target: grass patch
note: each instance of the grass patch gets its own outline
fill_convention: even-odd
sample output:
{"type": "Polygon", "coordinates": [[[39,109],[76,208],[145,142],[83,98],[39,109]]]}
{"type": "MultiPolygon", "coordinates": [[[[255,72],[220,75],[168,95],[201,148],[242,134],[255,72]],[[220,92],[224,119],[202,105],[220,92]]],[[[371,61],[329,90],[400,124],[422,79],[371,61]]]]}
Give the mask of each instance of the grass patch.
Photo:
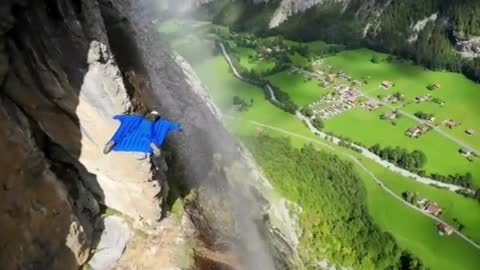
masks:
{"type": "Polygon", "coordinates": [[[310,104],[318,100],[328,92],[318,84],[320,83],[315,80],[307,80],[303,75],[297,74],[289,74],[288,70],[276,74],[271,76],[267,78],[270,82],[272,84],[278,87],[283,91],[287,92],[290,96],[294,102],[300,106],[305,106],[310,104]]]}
{"type": "Polygon", "coordinates": [[[171,212],[179,221],[183,216],[185,212],[183,200],[181,198],[177,198],[172,207],[171,212]]]}
{"type": "Polygon", "coordinates": [[[421,67],[406,62],[394,61],[390,63],[384,60],[389,56],[365,49],[345,51],[325,59],[326,63],[338,70],[342,69],[347,71],[350,75],[356,78],[370,77],[369,84],[363,89],[374,97],[379,94],[384,95],[398,91],[404,93],[408,101],[413,101],[415,97],[427,94],[429,94],[446,102],[444,108],[437,105],[415,104],[407,105],[404,109],[412,114],[419,110],[431,112],[436,114],[438,120],[453,119],[463,124],[454,130],[444,129],[449,133],[461,140],[467,142],[473,147],[480,148],[480,136],[468,136],[465,132],[466,129],[473,128],[480,132],[480,106],[478,106],[478,100],[480,100],[480,85],[473,82],[460,74],[448,72],[431,71],[421,67]],[[390,90],[385,90],[378,87],[383,80],[389,80],[395,83],[395,87],[390,90]],[[432,91],[428,90],[427,87],[431,83],[440,84],[442,88],[432,91]],[[382,61],[377,64],[371,63],[372,55],[377,55],[382,61]]]}
{"type": "Polygon", "coordinates": [[[411,151],[418,149],[423,151],[427,157],[427,161],[425,169],[428,173],[439,173],[445,175],[453,174],[457,173],[464,174],[468,172],[472,173],[475,185],[480,186],[480,160],[478,159],[472,162],[469,161],[458,152],[460,148],[457,144],[447,139],[432,130],[419,138],[411,138],[405,135],[406,130],[417,125],[414,120],[404,117],[400,118],[395,126],[388,121],[380,120],[380,115],[390,111],[384,108],[374,112],[370,112],[360,108],[356,108],[330,119],[325,122],[326,130],[335,134],[345,136],[369,146],[379,143],[383,146],[401,146],[411,151]]]}
{"type": "MultiPolygon", "coordinates": [[[[433,270],[447,270],[456,269],[465,270],[476,269],[480,262],[479,251],[457,237],[440,237],[435,228],[436,224],[430,219],[407,207],[384,192],[359,166],[355,165],[355,170],[359,173],[367,191],[367,204],[369,213],[376,224],[384,231],[391,233],[401,246],[411,251],[433,270]]],[[[211,96],[224,113],[229,115],[234,114],[232,107],[232,96],[239,96],[247,101],[254,99],[253,105],[248,112],[239,113],[241,120],[230,121],[227,117],[228,127],[236,134],[244,136],[251,136],[257,134],[257,127],[248,121],[252,120],[264,123],[311,138],[315,138],[302,123],[293,116],[278,109],[266,100],[262,90],[236,79],[228,70],[228,65],[220,55],[195,65],[194,69],[208,89],[211,96]]],[[[398,194],[406,190],[419,192],[420,195],[437,202],[446,209],[444,217],[448,222],[456,218],[465,224],[465,233],[474,239],[478,238],[479,217],[475,213],[480,213],[478,204],[457,194],[423,185],[392,173],[369,160],[362,160],[364,164],[373,171],[392,189],[398,194]]],[[[374,120],[390,128],[388,123],[379,121],[378,115],[360,115],[355,121],[351,119],[345,120],[344,125],[350,125],[350,129],[361,133],[366,128],[363,124],[374,120]]],[[[298,97],[290,92],[302,93],[302,91],[295,92],[304,82],[300,80],[296,83],[292,83],[290,88],[281,90],[287,91],[298,104],[308,104],[315,96],[305,97],[305,92],[298,97]]],[[[379,77],[375,79],[378,83],[384,79],[381,66],[388,63],[382,62],[374,67],[368,67],[371,71],[363,72],[364,67],[352,67],[357,70],[351,71],[347,66],[341,67],[355,77],[353,72],[374,74],[372,68],[378,68],[379,77]]],[[[369,66],[372,51],[367,51],[363,57],[353,54],[350,60],[347,53],[344,61],[366,61],[369,66]]],[[[298,192],[291,184],[283,186],[275,186],[286,194],[298,192]]],[[[307,140],[291,137],[292,146],[300,147],[307,143],[307,140]]],[[[277,137],[284,137],[284,134],[272,130],[266,129],[262,133],[277,137]]],[[[402,128],[411,125],[407,119],[401,119],[397,125],[402,128]]],[[[377,86],[373,86],[374,79],[370,79],[370,83],[365,90],[378,91],[377,86]]],[[[378,135],[375,142],[383,140],[388,143],[388,138],[378,135]]],[[[308,196],[319,196],[314,187],[310,187],[312,191],[308,196]]],[[[376,134],[381,134],[383,127],[375,127],[376,134]]],[[[361,158],[357,153],[341,148],[342,151],[346,151],[361,158]]],[[[335,153],[323,147],[316,146],[329,152],[335,153]]],[[[443,141],[436,141],[437,145],[442,145],[443,141]]],[[[392,134],[396,133],[390,130],[385,134],[392,134]]],[[[451,164],[443,164],[448,168],[451,164]]],[[[413,73],[419,72],[415,69],[413,73]]]]}

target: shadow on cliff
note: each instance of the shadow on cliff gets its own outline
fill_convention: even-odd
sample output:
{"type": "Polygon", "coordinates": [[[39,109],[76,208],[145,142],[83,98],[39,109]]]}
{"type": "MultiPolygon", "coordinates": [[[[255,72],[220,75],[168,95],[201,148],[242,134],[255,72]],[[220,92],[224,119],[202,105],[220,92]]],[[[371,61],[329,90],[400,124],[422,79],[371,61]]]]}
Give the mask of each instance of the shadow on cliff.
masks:
{"type": "MultiPolygon", "coordinates": [[[[101,1],[101,9],[106,22],[108,35],[118,62],[130,87],[149,108],[155,108],[165,118],[182,124],[184,132],[170,136],[165,148],[167,153],[169,192],[167,188],[162,189],[166,213],[178,198],[182,198],[185,204],[186,211],[199,234],[198,238],[207,249],[224,254],[234,254],[247,269],[258,269],[259,264],[265,269],[274,269],[269,248],[263,238],[264,227],[261,223],[262,215],[256,200],[251,197],[246,181],[235,181],[240,185],[233,185],[227,175],[226,168],[232,168],[242,157],[239,143],[230,136],[212,110],[201,90],[195,87],[195,83],[187,74],[187,69],[180,64],[181,60],[164,49],[167,43],[157,34],[154,26],[156,1],[145,0],[143,1],[132,1],[130,6],[125,6],[125,12],[119,12],[107,1],[101,1]],[[128,12],[128,19],[121,16],[128,12]],[[196,199],[188,195],[197,194],[196,199]],[[191,192],[200,188],[200,192],[191,192]]],[[[197,269],[226,269],[221,263],[211,261],[205,262],[200,260],[197,269]]]]}
{"type": "Polygon", "coordinates": [[[4,152],[0,154],[0,249],[0,268],[5,270],[22,269],[51,269],[55,270],[78,269],[91,255],[90,249],[95,249],[100,235],[104,228],[100,217],[102,210],[97,202],[103,203],[104,195],[95,177],[79,161],[82,150],[82,142],[92,139],[83,130],[76,114],[84,76],[88,70],[87,57],[91,41],[103,33],[95,32],[95,16],[96,1],[58,0],[32,1],[10,1],[0,3],[0,14],[4,14],[0,29],[0,55],[8,59],[8,65],[1,65],[0,74],[0,147],[4,152]]]}

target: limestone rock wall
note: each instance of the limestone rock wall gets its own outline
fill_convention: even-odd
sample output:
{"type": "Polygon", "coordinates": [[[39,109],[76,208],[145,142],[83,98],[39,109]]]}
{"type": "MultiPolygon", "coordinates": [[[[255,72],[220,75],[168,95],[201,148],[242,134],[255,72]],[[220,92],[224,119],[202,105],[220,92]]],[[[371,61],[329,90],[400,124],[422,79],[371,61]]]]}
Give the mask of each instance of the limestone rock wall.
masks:
{"type": "Polygon", "coordinates": [[[34,1],[8,0],[0,3],[0,133],[0,248],[0,268],[5,270],[16,269],[77,269],[90,257],[90,250],[96,246],[98,232],[102,232],[102,222],[97,221],[105,206],[116,209],[136,220],[154,221],[160,216],[161,208],[157,197],[161,187],[155,182],[148,182],[152,177],[150,160],[138,160],[136,156],[117,154],[103,155],[102,149],[119,124],[111,117],[131,110],[131,103],[120,71],[112,54],[102,15],[97,0],[56,0],[34,1]]]}

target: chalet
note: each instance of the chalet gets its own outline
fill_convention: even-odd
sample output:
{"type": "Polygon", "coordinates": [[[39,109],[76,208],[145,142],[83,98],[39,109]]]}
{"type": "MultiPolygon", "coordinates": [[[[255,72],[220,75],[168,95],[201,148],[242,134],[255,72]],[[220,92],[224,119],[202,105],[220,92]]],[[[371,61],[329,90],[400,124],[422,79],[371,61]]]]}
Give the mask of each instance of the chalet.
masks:
{"type": "Polygon", "coordinates": [[[417,137],[425,133],[430,130],[430,126],[424,123],[423,123],[413,128],[408,129],[406,133],[408,136],[413,137],[417,137]]]}
{"type": "Polygon", "coordinates": [[[461,154],[468,157],[468,156],[472,155],[473,152],[474,151],[468,148],[462,148],[460,151],[461,154]]]}
{"type": "Polygon", "coordinates": [[[424,123],[417,126],[417,127],[420,131],[422,134],[427,132],[430,128],[427,124],[424,123]]]}
{"type": "Polygon", "coordinates": [[[390,81],[383,81],[381,84],[381,86],[385,88],[385,89],[389,89],[393,87],[394,85],[394,83],[390,81]]]}
{"type": "Polygon", "coordinates": [[[441,215],[443,210],[436,203],[428,202],[425,206],[424,211],[431,215],[435,216],[437,217],[441,215]]]}
{"type": "Polygon", "coordinates": [[[451,129],[457,127],[459,124],[453,120],[448,120],[445,125],[447,125],[445,126],[451,129]]]}
{"type": "Polygon", "coordinates": [[[475,136],[476,135],[476,131],[473,129],[470,129],[466,130],[466,133],[471,136],[475,136]]]}
{"type": "Polygon", "coordinates": [[[431,98],[431,96],[429,95],[423,95],[425,96],[420,96],[415,98],[415,99],[417,103],[421,103],[428,102],[431,98]]]}
{"type": "Polygon", "coordinates": [[[346,101],[348,102],[346,103],[355,104],[358,98],[357,96],[351,96],[349,97],[348,97],[346,101]]]}
{"type": "Polygon", "coordinates": [[[407,130],[406,134],[410,137],[417,137],[422,134],[421,133],[420,129],[417,127],[413,127],[415,128],[411,128],[407,130]]]}
{"type": "Polygon", "coordinates": [[[260,127],[257,127],[256,130],[257,133],[263,133],[264,131],[264,129],[260,127]]]}
{"type": "Polygon", "coordinates": [[[370,100],[365,103],[365,108],[370,111],[374,111],[377,110],[380,106],[380,105],[377,101],[373,100],[370,100]]]}
{"type": "Polygon", "coordinates": [[[424,205],[429,202],[428,201],[426,198],[418,198],[417,203],[420,205],[424,205]]]}
{"type": "Polygon", "coordinates": [[[336,74],[332,73],[333,74],[329,74],[328,77],[331,81],[335,80],[336,78],[336,74]]]}
{"type": "Polygon", "coordinates": [[[449,225],[442,223],[441,222],[438,226],[438,231],[442,234],[444,234],[448,236],[453,234],[454,231],[453,230],[449,225]]]}
{"type": "Polygon", "coordinates": [[[386,116],[387,119],[391,120],[395,120],[398,116],[399,115],[395,112],[393,112],[387,115],[386,116]]]}
{"type": "Polygon", "coordinates": [[[399,99],[395,96],[391,96],[387,98],[386,101],[390,103],[398,103],[399,101],[399,99]]]}

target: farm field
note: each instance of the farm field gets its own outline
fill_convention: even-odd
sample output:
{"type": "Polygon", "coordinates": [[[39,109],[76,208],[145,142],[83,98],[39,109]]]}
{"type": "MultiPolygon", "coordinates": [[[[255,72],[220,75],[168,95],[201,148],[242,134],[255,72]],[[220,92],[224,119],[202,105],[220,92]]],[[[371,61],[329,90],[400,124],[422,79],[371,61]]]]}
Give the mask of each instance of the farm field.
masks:
{"type": "MultiPolygon", "coordinates": [[[[464,269],[474,269],[480,262],[477,250],[457,237],[448,238],[439,236],[435,228],[436,224],[432,221],[405,206],[385,193],[360,167],[354,166],[361,175],[368,192],[368,207],[374,221],[383,230],[390,232],[402,246],[411,250],[435,270],[464,269]]],[[[254,104],[249,111],[240,113],[241,119],[229,124],[235,133],[242,136],[251,136],[256,134],[256,127],[247,120],[252,120],[278,127],[293,132],[316,139],[295,117],[275,107],[265,99],[261,90],[238,80],[231,74],[227,72],[228,65],[222,57],[217,56],[214,60],[205,62],[200,66],[195,67],[196,72],[208,88],[213,99],[226,111],[231,105],[231,100],[234,95],[241,96],[247,100],[254,98],[254,104]],[[222,83],[218,83],[217,77],[212,76],[208,69],[214,69],[223,79],[222,83]]],[[[478,215],[470,215],[469,211],[480,210],[477,202],[464,198],[457,194],[423,185],[394,174],[375,164],[364,161],[389,186],[399,194],[407,190],[417,190],[422,196],[437,202],[447,210],[445,218],[450,222],[454,217],[466,224],[465,233],[469,234],[474,239],[480,240],[480,236],[475,229],[480,223],[478,215]]],[[[300,147],[308,142],[297,138],[290,138],[293,145],[300,147]]],[[[281,136],[285,135],[266,129],[266,133],[272,136],[281,136]]],[[[322,150],[334,152],[317,145],[322,150]]],[[[288,194],[288,190],[281,191],[288,194]]]]}
{"type": "Polygon", "coordinates": [[[272,85],[279,87],[282,91],[287,92],[295,103],[300,106],[305,106],[310,104],[318,100],[327,93],[327,90],[318,85],[318,82],[314,80],[306,80],[303,75],[295,74],[291,74],[289,70],[287,70],[275,74],[267,78],[272,85]]]}
{"type": "Polygon", "coordinates": [[[383,146],[400,146],[411,151],[416,150],[421,150],[427,155],[427,162],[425,169],[429,174],[434,172],[446,175],[453,173],[462,173],[471,172],[478,187],[480,185],[480,160],[469,161],[463,156],[459,152],[460,147],[456,144],[443,137],[438,133],[431,131],[418,138],[411,138],[405,135],[406,130],[417,125],[414,120],[404,117],[397,120],[395,126],[388,121],[380,119],[380,114],[392,111],[386,108],[382,108],[374,112],[370,112],[360,108],[355,108],[342,114],[327,120],[325,126],[327,131],[337,134],[349,137],[355,141],[361,142],[369,147],[377,143],[383,146]]]}
{"type": "Polygon", "coordinates": [[[473,147],[480,148],[480,135],[470,136],[464,132],[468,129],[480,130],[480,107],[477,102],[480,98],[480,86],[462,76],[464,75],[448,72],[442,72],[430,71],[418,66],[394,60],[390,63],[385,60],[389,56],[365,49],[345,51],[325,59],[326,63],[337,69],[344,69],[353,77],[359,79],[368,77],[368,84],[362,90],[374,98],[378,95],[387,95],[397,92],[403,93],[407,101],[413,101],[416,97],[428,94],[445,102],[443,107],[431,103],[427,104],[421,104],[411,103],[402,109],[412,114],[420,110],[429,113],[435,113],[437,121],[451,119],[463,124],[452,130],[445,128],[444,129],[459,139],[469,143],[473,147]],[[396,85],[389,90],[378,87],[384,79],[392,82],[396,85]],[[439,84],[441,88],[431,91],[426,88],[431,84],[439,84]],[[382,62],[375,64],[371,61],[373,55],[377,55],[382,62]]]}
{"type": "Polygon", "coordinates": [[[254,49],[236,46],[231,47],[235,53],[239,56],[240,60],[240,65],[250,71],[255,71],[261,74],[265,73],[270,71],[276,67],[276,63],[270,60],[256,60],[253,58],[258,56],[254,49]]]}
{"type": "MultiPolygon", "coordinates": [[[[367,201],[369,212],[374,222],[384,231],[391,233],[401,246],[410,250],[433,270],[447,270],[454,269],[474,270],[480,263],[479,251],[461,239],[455,236],[446,237],[438,235],[435,222],[409,208],[383,191],[359,166],[354,166],[360,175],[368,193],[367,201]]],[[[226,115],[239,117],[232,120],[227,116],[225,120],[233,133],[242,136],[256,136],[256,126],[248,121],[255,121],[277,127],[287,131],[314,139],[318,139],[294,116],[279,109],[266,100],[262,90],[235,78],[229,71],[229,66],[222,56],[218,55],[193,63],[194,70],[207,88],[214,101],[226,115]],[[247,111],[239,112],[233,109],[231,101],[235,95],[249,102],[253,100],[251,107],[247,111]]],[[[451,154],[439,152],[438,145],[444,145],[443,137],[437,138],[438,134],[430,138],[431,132],[417,140],[410,139],[404,135],[405,130],[416,122],[406,118],[399,119],[396,126],[379,118],[380,114],[388,111],[385,107],[374,112],[370,112],[357,108],[326,121],[327,131],[334,130],[342,132],[348,127],[361,137],[364,144],[379,143],[386,147],[392,135],[398,141],[400,146],[412,149],[423,149],[426,140],[432,143],[428,158],[427,169],[437,171],[458,166],[457,170],[463,170],[466,159],[459,158],[457,164],[452,165],[451,154]],[[379,134],[391,134],[391,136],[367,136],[373,130],[379,134]],[[440,155],[446,155],[449,159],[442,159],[440,155]],[[411,140],[418,144],[410,145],[411,140]]],[[[465,225],[464,233],[476,241],[480,241],[480,233],[477,229],[480,225],[480,205],[475,201],[445,190],[423,185],[395,174],[369,160],[364,160],[360,154],[324,141],[336,149],[356,156],[390,188],[399,195],[406,191],[415,192],[428,199],[439,203],[445,210],[443,218],[454,226],[454,217],[465,225]]],[[[283,88],[298,105],[306,105],[320,98],[326,91],[312,81],[305,81],[301,75],[296,78],[284,71],[267,78],[275,85],[280,86],[295,80],[291,87],[283,88]],[[318,90],[313,91],[314,85],[318,90]]],[[[296,137],[289,137],[293,145],[299,147],[310,142],[296,137]]],[[[284,137],[285,135],[276,131],[265,129],[265,134],[284,137]]],[[[333,153],[338,153],[320,145],[315,145],[320,149],[333,153]]],[[[289,189],[280,190],[287,198],[289,189]]],[[[371,87],[372,92],[380,90],[371,87]]],[[[355,137],[342,134],[354,139],[355,137]]],[[[472,172],[477,169],[474,165],[472,172]]],[[[478,167],[478,161],[474,164],[478,167]]],[[[353,75],[352,71],[347,71],[353,75]]]]}

